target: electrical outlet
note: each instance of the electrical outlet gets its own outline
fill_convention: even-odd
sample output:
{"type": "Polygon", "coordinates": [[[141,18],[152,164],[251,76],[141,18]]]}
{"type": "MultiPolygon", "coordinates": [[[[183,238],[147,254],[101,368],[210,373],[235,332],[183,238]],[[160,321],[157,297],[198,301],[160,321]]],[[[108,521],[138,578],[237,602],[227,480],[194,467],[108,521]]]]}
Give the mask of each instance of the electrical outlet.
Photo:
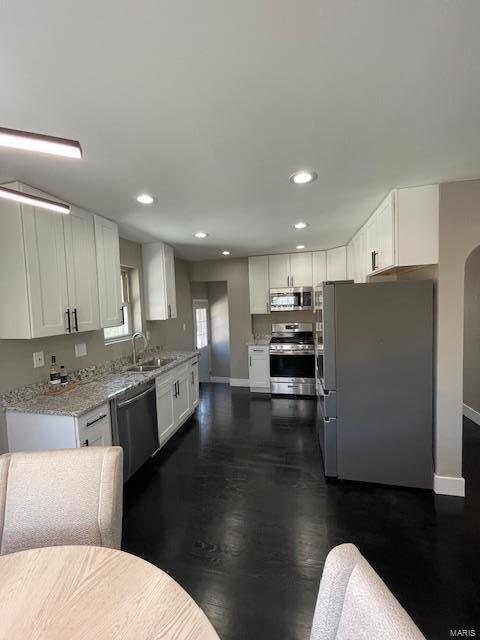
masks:
{"type": "Polygon", "coordinates": [[[44,359],[44,355],[43,351],[39,352],[34,352],[33,355],[34,368],[36,368],[43,367],[45,364],[44,359]]]}
{"type": "Polygon", "coordinates": [[[85,343],[81,343],[79,344],[75,344],[75,356],[78,357],[86,356],[87,354],[87,348],[85,343]]]}
{"type": "Polygon", "coordinates": [[[183,323],[183,331],[186,332],[186,323],[183,323]]]}
{"type": "Polygon", "coordinates": [[[147,329],[146,334],[147,341],[150,341],[151,336],[151,332],[148,330],[147,329]]]}

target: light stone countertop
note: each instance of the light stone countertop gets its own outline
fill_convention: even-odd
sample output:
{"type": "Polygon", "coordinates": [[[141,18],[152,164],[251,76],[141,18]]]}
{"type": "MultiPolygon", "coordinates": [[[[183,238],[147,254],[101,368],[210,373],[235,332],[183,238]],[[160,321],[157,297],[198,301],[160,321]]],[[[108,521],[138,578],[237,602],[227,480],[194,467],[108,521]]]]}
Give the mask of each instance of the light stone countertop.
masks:
{"type": "Polygon", "coordinates": [[[57,397],[44,395],[40,395],[28,400],[13,400],[5,404],[4,408],[8,411],[37,414],[60,415],[77,417],[111,400],[123,392],[145,383],[198,356],[198,352],[188,351],[186,352],[175,352],[161,353],[160,358],[176,358],[173,362],[169,363],[154,370],[142,373],[128,371],[124,370],[116,373],[108,373],[86,380],[73,390],[57,397]]]}

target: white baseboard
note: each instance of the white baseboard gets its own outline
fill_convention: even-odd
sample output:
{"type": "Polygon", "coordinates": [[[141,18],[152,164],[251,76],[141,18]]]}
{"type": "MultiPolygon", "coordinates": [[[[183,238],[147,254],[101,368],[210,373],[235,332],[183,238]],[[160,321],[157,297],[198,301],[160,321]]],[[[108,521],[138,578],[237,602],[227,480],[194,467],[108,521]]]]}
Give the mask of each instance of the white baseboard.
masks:
{"type": "Polygon", "coordinates": [[[463,406],[463,415],[470,419],[471,420],[478,425],[480,425],[480,412],[476,410],[464,403],[463,406]]]}
{"type": "Polygon", "coordinates": [[[230,378],[228,377],[210,376],[210,382],[213,383],[228,383],[230,382],[230,378]]]}
{"type": "Polygon", "coordinates": [[[249,387],[250,385],[249,379],[230,378],[230,386],[241,387],[249,387]]]}
{"type": "Polygon", "coordinates": [[[434,474],[434,492],[437,494],[464,497],[465,495],[465,481],[463,477],[453,477],[434,474]]]}

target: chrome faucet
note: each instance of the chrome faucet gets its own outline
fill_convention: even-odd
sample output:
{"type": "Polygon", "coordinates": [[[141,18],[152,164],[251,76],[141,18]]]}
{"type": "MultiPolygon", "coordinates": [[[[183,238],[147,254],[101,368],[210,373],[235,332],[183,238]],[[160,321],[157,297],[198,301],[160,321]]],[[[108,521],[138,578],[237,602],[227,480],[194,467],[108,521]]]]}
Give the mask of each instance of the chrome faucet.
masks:
{"type": "Polygon", "coordinates": [[[144,334],[140,332],[135,332],[132,336],[132,354],[133,364],[136,365],[137,363],[138,358],[136,350],[135,342],[136,338],[141,336],[143,338],[144,342],[144,348],[145,350],[148,346],[148,341],[144,334]]]}

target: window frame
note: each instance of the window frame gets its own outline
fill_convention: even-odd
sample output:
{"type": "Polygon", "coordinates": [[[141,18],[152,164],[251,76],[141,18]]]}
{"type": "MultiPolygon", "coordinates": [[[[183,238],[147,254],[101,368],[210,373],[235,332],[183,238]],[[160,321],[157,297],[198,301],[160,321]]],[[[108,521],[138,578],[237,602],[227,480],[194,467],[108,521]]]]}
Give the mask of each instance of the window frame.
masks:
{"type": "Polygon", "coordinates": [[[134,331],[133,322],[133,314],[131,298],[131,277],[134,269],[121,265],[120,270],[122,301],[122,308],[123,323],[114,327],[107,327],[103,329],[104,333],[104,341],[106,345],[131,340],[134,331]],[[115,335],[107,336],[108,331],[117,329],[126,326],[127,332],[115,335]]]}

